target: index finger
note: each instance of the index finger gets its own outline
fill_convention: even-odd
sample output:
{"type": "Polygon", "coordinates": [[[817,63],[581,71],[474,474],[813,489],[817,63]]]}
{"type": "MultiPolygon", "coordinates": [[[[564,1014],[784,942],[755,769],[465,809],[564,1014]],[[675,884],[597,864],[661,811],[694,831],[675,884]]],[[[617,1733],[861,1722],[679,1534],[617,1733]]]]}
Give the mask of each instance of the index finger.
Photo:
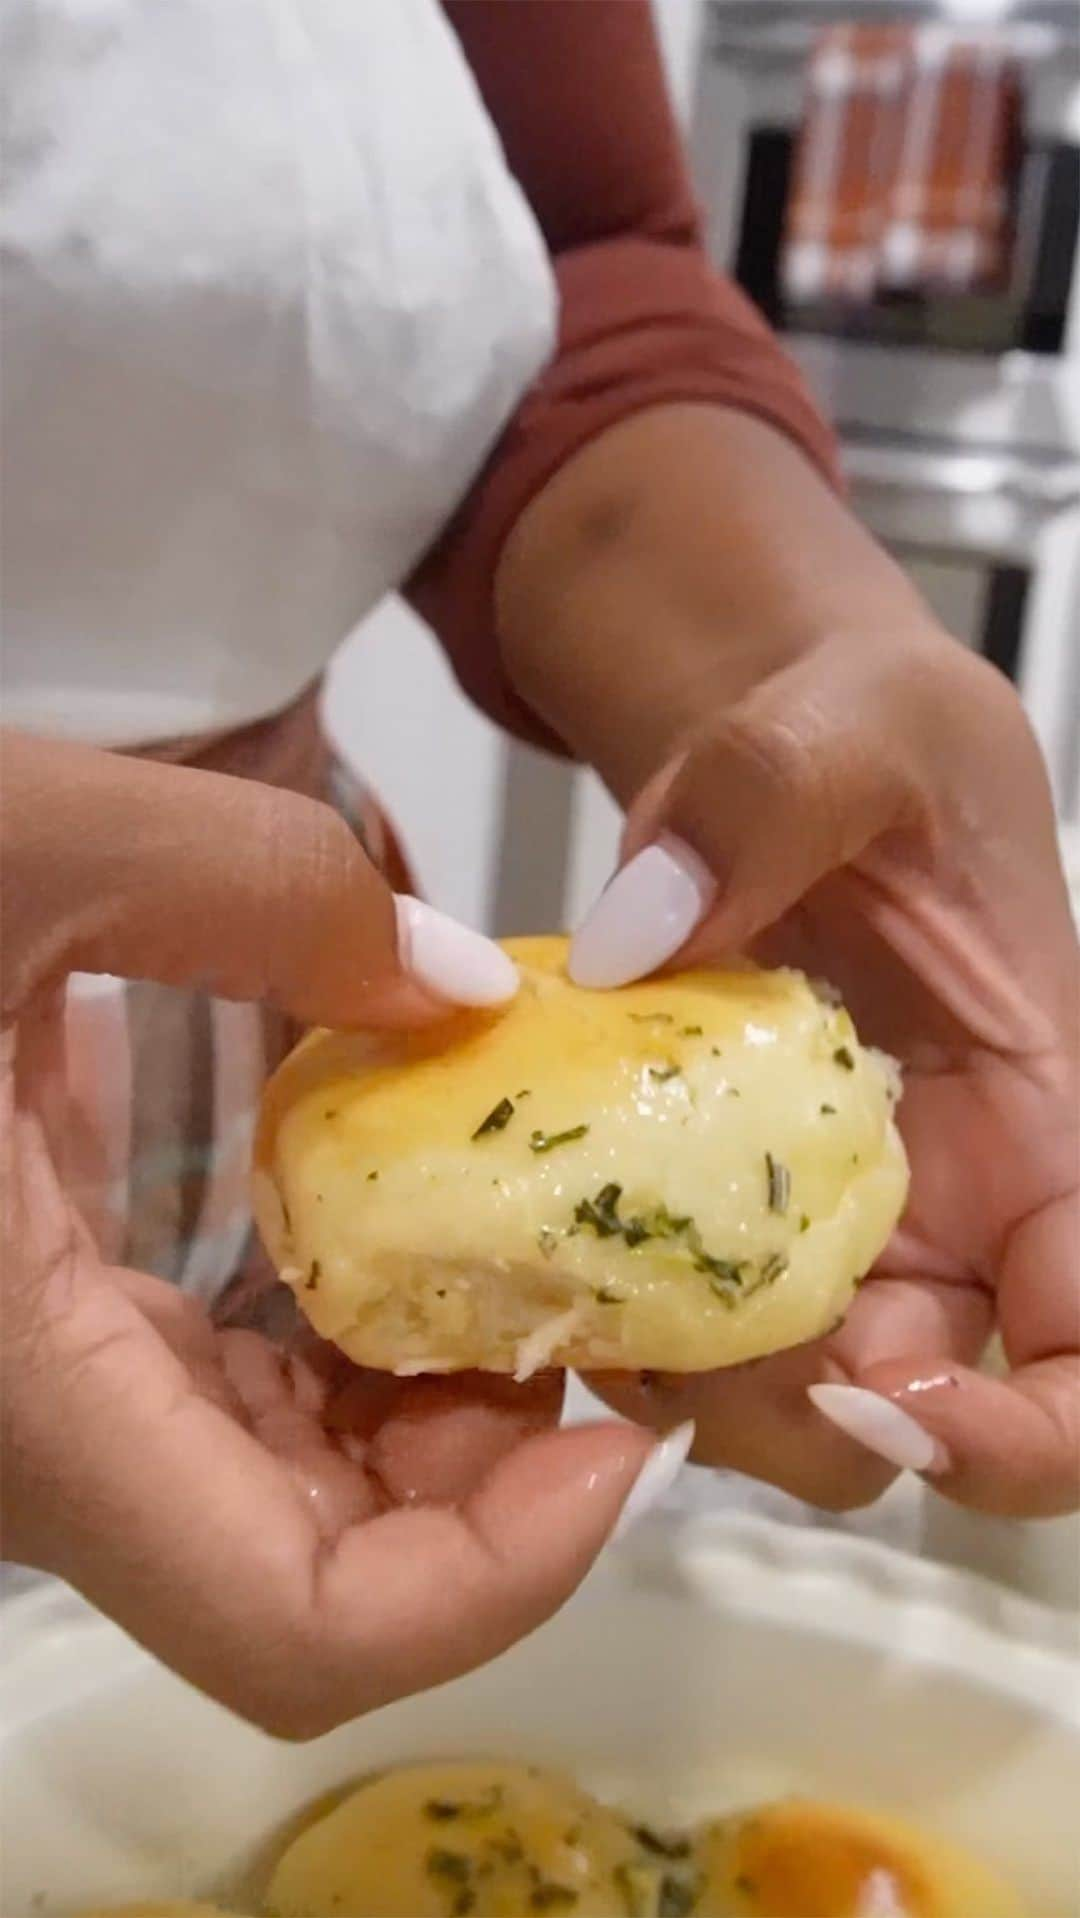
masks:
{"type": "Polygon", "coordinates": [[[451,1005],[499,1004],[516,990],[516,968],[494,943],[412,898],[395,897],[347,825],[328,805],[248,779],[124,757],[98,749],[2,734],[4,1012],[16,1015],[39,988],[73,971],[100,972],[208,990],[224,998],[272,1001],[303,1022],[342,1026],[420,1024],[445,1015],[451,1005]]]}

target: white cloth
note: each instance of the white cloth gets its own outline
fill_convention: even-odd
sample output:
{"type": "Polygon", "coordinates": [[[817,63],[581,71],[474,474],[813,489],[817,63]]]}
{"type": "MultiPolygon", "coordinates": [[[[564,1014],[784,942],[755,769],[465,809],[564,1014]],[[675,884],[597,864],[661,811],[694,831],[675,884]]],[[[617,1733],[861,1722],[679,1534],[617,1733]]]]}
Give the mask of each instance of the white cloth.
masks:
{"type": "Polygon", "coordinates": [[[3,219],[3,632],[6,723],[117,747],[236,726],[281,709],[317,675],[337,643],[413,565],[444,523],[554,343],[556,292],[541,234],[508,168],[458,43],[434,0],[6,0],[2,48],[7,104],[7,188],[3,219]]]}

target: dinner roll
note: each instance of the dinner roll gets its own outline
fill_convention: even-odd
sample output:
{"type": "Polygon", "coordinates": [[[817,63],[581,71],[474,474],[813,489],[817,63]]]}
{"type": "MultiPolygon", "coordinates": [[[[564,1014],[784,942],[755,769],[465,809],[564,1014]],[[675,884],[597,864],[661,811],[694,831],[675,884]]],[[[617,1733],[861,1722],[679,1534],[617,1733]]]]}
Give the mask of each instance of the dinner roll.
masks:
{"type": "Polygon", "coordinates": [[[75,1918],[229,1918],[222,1908],[201,1903],[193,1903],[186,1901],[167,1901],[96,1909],[77,1914],[75,1918]]]}
{"type": "Polygon", "coordinates": [[[703,1901],[695,1909],[698,1918],[810,1918],[976,1918],[1024,1918],[1024,1908],[1015,1893],[969,1854],[937,1837],[914,1829],[900,1820],[844,1806],[793,1800],[759,1807],[743,1817],[722,1821],[706,1831],[700,1845],[706,1877],[703,1901]]]}
{"type": "Polygon", "coordinates": [[[632,1911],[644,1918],[693,1909],[688,1887],[701,1881],[680,1859],[690,1843],[677,1847],[681,1857],[664,1858],[617,1816],[560,1775],[520,1765],[467,1761],[405,1767],[366,1783],[291,1843],[273,1873],[266,1900],[272,1918],[325,1918],[337,1912],[355,1918],[435,1918],[468,1913],[471,1918],[531,1918],[534,1913],[577,1912],[588,1918],[623,1918],[632,1911]],[[674,1902],[681,1886],[688,1886],[686,1901],[674,1902]]]}
{"type": "Polygon", "coordinates": [[[599,993],[570,982],[563,938],[508,941],[522,977],[519,995],[503,1009],[457,1015],[425,1033],[311,1034],[269,1084],[256,1148],[255,1211],[268,1250],[317,1331],[362,1365],[408,1374],[478,1368],[524,1377],[540,1366],[691,1371],[731,1365],[820,1336],[844,1315],[856,1285],[882,1250],[904,1204],[908,1167],[892,1114],[899,1080],[891,1062],[860,1044],[848,1014],[796,971],[696,971],[599,993]]]}

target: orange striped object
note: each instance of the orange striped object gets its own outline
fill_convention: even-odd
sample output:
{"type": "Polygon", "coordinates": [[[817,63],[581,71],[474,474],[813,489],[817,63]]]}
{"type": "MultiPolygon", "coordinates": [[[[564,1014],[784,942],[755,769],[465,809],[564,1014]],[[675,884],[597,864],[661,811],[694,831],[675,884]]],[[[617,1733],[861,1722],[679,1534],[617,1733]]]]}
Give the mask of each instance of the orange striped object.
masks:
{"type": "Polygon", "coordinates": [[[938,26],[911,28],[855,24],[829,27],[817,38],[807,71],[805,104],[785,225],[781,278],[785,295],[792,304],[826,301],[865,306],[884,291],[976,291],[998,286],[1007,277],[1010,253],[1010,185],[1019,151],[1021,91],[1018,63],[994,34],[958,35],[938,26]]]}

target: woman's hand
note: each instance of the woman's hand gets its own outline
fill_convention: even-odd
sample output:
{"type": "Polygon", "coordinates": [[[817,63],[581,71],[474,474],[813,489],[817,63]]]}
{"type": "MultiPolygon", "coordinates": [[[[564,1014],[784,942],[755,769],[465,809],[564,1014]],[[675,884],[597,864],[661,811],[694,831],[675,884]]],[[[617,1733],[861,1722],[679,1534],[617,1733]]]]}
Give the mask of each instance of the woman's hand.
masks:
{"type": "Polygon", "coordinates": [[[631,1386],[605,1380],[605,1395],[631,1416],[697,1420],[697,1459],[742,1468],[823,1505],[850,1506],[876,1496],[899,1464],[924,1471],[946,1496],[987,1511],[1020,1515],[1062,1512],[1080,1503],[1080,968],[1042,760],[1013,691],[995,671],[930,628],[816,645],[734,704],[703,715],[631,810],[621,870],[576,938],[572,963],[583,982],[611,986],[660,965],[715,961],[741,950],[827,978],[840,988],[862,1034],[897,1055],[906,1071],[900,1122],[912,1164],[911,1199],[901,1227],[838,1331],[813,1345],[723,1374],[631,1386]],[[995,1328],[1012,1371],[1005,1381],[973,1369],[995,1328]]]}
{"type": "Polygon", "coordinates": [[[865,1035],[900,1056],[907,1076],[900,1118],[914,1172],[906,1221],[839,1333],[820,1344],[720,1376],[639,1387],[610,1380],[612,1402],[661,1424],[697,1418],[697,1459],[742,1468],[823,1505],[854,1506],[883,1490],[898,1462],[926,1472],[947,1496],[993,1512],[1062,1512],[1080,1502],[1080,956],[1063,883],[1044,765],[1015,695],[1003,679],[936,628],[910,585],[793,445],[758,419],[716,407],[667,405],[634,415],[584,447],[527,507],[505,546],[495,586],[504,660],[516,689],[631,808],[622,870],[576,942],[580,976],[611,984],[660,965],[751,949],[835,981],[865,1035]],[[1012,1371],[1006,1382],[972,1369],[996,1327],[1012,1371]]]}
{"type": "Polygon", "coordinates": [[[0,1081],[2,1145],[4,1553],[68,1579],[181,1674],[281,1735],[308,1736],[383,1702],[473,1667],[535,1627],[569,1595],[605,1541],[651,1448],[644,1434],[616,1424],[556,1433],[562,1390],[549,1378],[522,1388],[491,1380],[400,1381],[357,1372],[312,1339],[286,1357],[252,1332],[215,1329],[200,1307],[148,1275],[104,1265],[64,1193],[64,1080],[59,988],[71,969],[203,986],[227,997],[272,999],[303,1020],[372,1025],[421,1024],[457,1003],[490,1003],[513,991],[513,971],[496,947],[413,902],[395,901],[344,825],[328,808],[250,783],[11,736],[3,738],[4,1020],[0,1081]]]}

